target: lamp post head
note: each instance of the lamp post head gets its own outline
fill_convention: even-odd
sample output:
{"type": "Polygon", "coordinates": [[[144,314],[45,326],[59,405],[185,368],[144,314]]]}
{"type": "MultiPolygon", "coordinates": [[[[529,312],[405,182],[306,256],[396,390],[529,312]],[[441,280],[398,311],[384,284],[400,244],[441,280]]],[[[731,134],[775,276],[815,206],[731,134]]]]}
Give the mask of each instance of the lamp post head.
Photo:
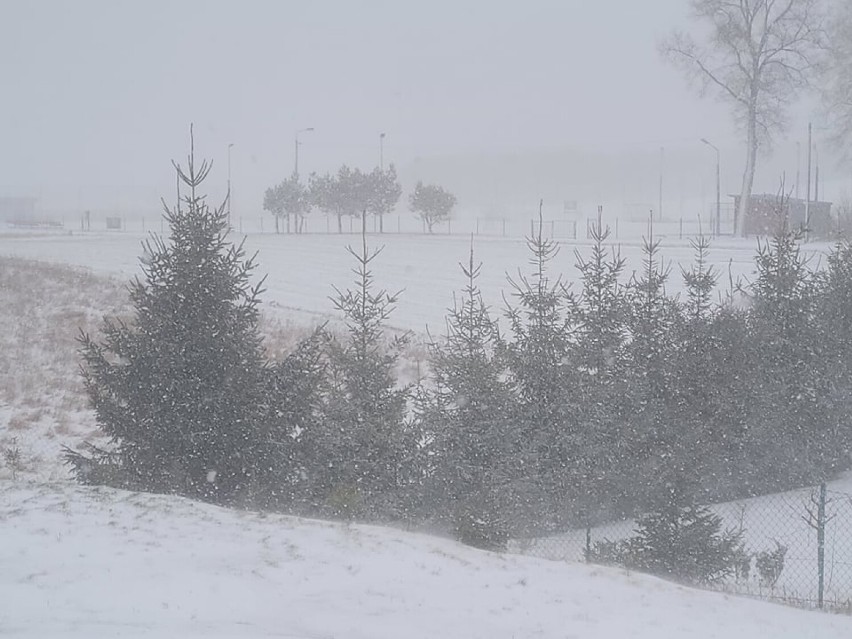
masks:
{"type": "Polygon", "coordinates": [[[705,138],[701,138],[700,141],[711,148],[719,155],[720,151],[718,147],[705,138]]]}

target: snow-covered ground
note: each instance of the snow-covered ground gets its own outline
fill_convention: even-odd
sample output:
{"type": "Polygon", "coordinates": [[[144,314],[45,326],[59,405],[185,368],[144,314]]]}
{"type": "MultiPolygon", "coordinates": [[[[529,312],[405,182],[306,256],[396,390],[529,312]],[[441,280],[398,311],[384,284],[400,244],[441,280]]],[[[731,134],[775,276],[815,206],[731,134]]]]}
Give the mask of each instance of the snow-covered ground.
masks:
{"type": "MultiPolygon", "coordinates": [[[[267,311],[306,323],[317,323],[334,312],[328,297],[334,293],[332,286],[345,287],[351,284],[353,261],[346,251],[347,244],[358,245],[359,237],[351,235],[242,235],[234,234],[233,239],[239,241],[244,237],[248,254],[258,253],[258,275],[267,274],[264,302],[267,311]]],[[[452,304],[452,294],[465,284],[457,263],[468,261],[472,237],[463,235],[370,235],[368,242],[372,248],[385,247],[372,266],[376,283],[390,292],[403,291],[396,311],[389,322],[392,326],[422,333],[428,328],[434,333],[443,331],[446,308],[452,304]]],[[[0,255],[10,255],[86,267],[100,274],[130,278],[140,273],[138,258],[145,235],[140,233],[93,233],[43,235],[0,234],[0,255]]],[[[511,299],[512,290],[507,281],[507,274],[517,278],[518,271],[530,273],[529,254],[524,238],[473,237],[476,260],[483,263],[479,285],[496,318],[505,307],[503,296],[511,299]]],[[[727,290],[729,281],[753,275],[756,239],[722,238],[712,244],[710,260],[720,274],[719,291],[727,290]]],[[[687,239],[662,238],[661,257],[671,268],[668,290],[675,293],[683,289],[679,266],[689,268],[694,256],[687,239]]],[[[551,277],[561,276],[569,284],[577,279],[575,250],[588,257],[589,242],[564,240],[559,253],[552,263],[551,277]]],[[[633,271],[642,268],[641,237],[616,242],[627,261],[625,281],[633,271]]],[[[827,245],[813,244],[807,250],[817,253],[816,262],[827,245]]]]}
{"type": "Polygon", "coordinates": [[[42,484],[2,481],[0,485],[0,519],[3,535],[0,587],[0,635],[12,637],[64,638],[123,637],[228,637],[287,637],[293,639],[457,639],[596,638],[838,639],[852,637],[852,617],[821,614],[678,586],[650,577],[613,569],[482,552],[440,538],[377,527],[339,524],[226,510],[177,498],[77,486],[67,483],[42,484]]]}
{"type": "MultiPolygon", "coordinates": [[[[723,590],[815,608],[818,597],[818,547],[817,534],[808,511],[815,514],[815,489],[800,489],[781,493],[713,505],[710,509],[722,518],[724,528],[742,532],[744,544],[748,552],[757,553],[775,550],[779,544],[787,548],[783,569],[775,584],[763,583],[753,557],[749,575],[729,578],[715,586],[723,590]]],[[[849,612],[852,608],[852,471],[827,484],[826,512],[824,599],[828,608],[849,612]]],[[[513,549],[524,554],[557,560],[583,561],[587,530],[583,529],[545,538],[513,542],[513,549]]],[[[620,521],[590,529],[591,543],[606,540],[614,541],[630,538],[635,534],[635,521],[620,521]]]]}
{"type": "MultiPolygon", "coordinates": [[[[700,592],[617,570],[479,552],[445,540],[372,527],[350,526],[225,511],[179,499],[79,487],[56,478],[68,478],[59,454],[62,444],[76,445],[94,435],[92,414],[81,403],[74,338],[81,326],[95,331],[100,315],[126,312],[123,283],[139,273],[142,234],[9,234],[0,234],[0,257],[10,255],[86,269],[35,269],[31,291],[14,278],[7,279],[0,319],[15,328],[2,338],[0,445],[4,454],[17,445],[23,455],[14,473],[7,459],[0,459],[0,524],[3,529],[0,634],[25,637],[78,636],[277,636],[307,638],[410,637],[829,637],[852,636],[852,618],[821,616],[719,594],[700,592]],[[21,288],[10,299],[8,281],[21,288]]],[[[245,238],[248,252],[258,251],[258,274],[268,273],[265,311],[298,331],[334,315],[328,295],[350,283],[352,262],[344,248],[357,237],[252,235],[245,238]]],[[[391,323],[406,330],[440,332],[453,292],[464,284],[457,262],[467,260],[470,237],[388,235],[370,238],[371,245],[386,247],[374,264],[377,284],[391,291],[405,289],[391,323]]],[[[506,275],[528,270],[528,252],[521,238],[474,238],[484,296],[498,315],[507,294],[506,275]]],[[[729,265],[734,278],[752,273],[755,241],[725,239],[715,243],[711,258],[727,279],[729,265]]],[[[689,266],[693,254],[686,241],[666,238],[661,253],[672,266],[671,290],[680,288],[679,265],[689,266]]],[[[576,278],[574,249],[586,252],[586,242],[564,242],[552,269],[569,283],[576,278]]],[[[794,522],[789,505],[766,501],[749,502],[746,527],[754,539],[757,519],[781,512],[794,522]]],[[[798,528],[777,534],[791,544],[790,557],[812,555],[814,540],[798,528]]],[[[641,267],[640,241],[620,242],[629,270],[641,267]]],[[[579,539],[566,540],[565,558],[575,559],[579,539]]],[[[767,532],[753,546],[759,550],[772,541],[767,532]]]]}

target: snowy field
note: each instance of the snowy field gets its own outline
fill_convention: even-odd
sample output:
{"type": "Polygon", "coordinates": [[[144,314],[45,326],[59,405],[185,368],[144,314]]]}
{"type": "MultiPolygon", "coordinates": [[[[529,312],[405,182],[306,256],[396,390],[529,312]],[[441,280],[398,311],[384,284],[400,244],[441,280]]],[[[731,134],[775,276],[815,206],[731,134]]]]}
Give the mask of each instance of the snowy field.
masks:
{"type": "Polygon", "coordinates": [[[3,529],[3,568],[0,578],[0,634],[10,637],[65,638],[122,637],[181,638],[284,637],[295,639],[521,639],[533,638],[632,639],[688,638],[693,639],[845,639],[852,635],[852,617],[821,614],[677,586],[652,577],[612,569],[476,551],[448,540],[383,528],[311,521],[282,516],[230,511],[177,498],[80,487],[65,483],[41,484],[1,481],[0,486],[0,519],[3,529]]]}
{"type": "MultiPolygon", "coordinates": [[[[316,324],[334,313],[329,298],[334,292],[332,287],[345,288],[351,284],[354,262],[345,250],[348,244],[358,245],[360,237],[351,235],[240,235],[234,234],[235,241],[244,238],[248,253],[258,252],[258,275],[268,274],[264,299],[265,311],[308,324],[316,324]]],[[[369,235],[368,246],[385,248],[372,265],[377,285],[391,292],[403,291],[397,309],[389,322],[394,327],[425,334],[427,327],[434,334],[442,334],[446,309],[452,304],[452,295],[466,283],[457,264],[468,260],[471,239],[468,235],[369,235]]],[[[53,235],[0,234],[0,255],[11,255],[85,267],[99,274],[129,278],[140,273],[138,260],[145,233],[68,233],[53,235]]],[[[529,255],[524,238],[474,237],[475,260],[483,264],[479,285],[496,318],[505,307],[503,295],[510,299],[512,291],[506,276],[530,272],[529,255]]],[[[752,276],[754,270],[753,257],[757,247],[756,239],[721,238],[711,245],[710,260],[720,273],[719,291],[727,291],[729,279],[752,276]]],[[[688,242],[673,237],[662,239],[661,257],[671,269],[668,290],[675,293],[683,289],[679,266],[690,268],[694,254],[688,242]]],[[[551,277],[560,276],[570,285],[577,278],[575,250],[588,257],[589,243],[585,241],[560,240],[561,251],[552,263],[551,277]]],[[[616,243],[627,262],[625,282],[633,271],[642,268],[641,237],[616,243]]],[[[828,246],[814,243],[808,246],[816,264],[828,246]]]]}

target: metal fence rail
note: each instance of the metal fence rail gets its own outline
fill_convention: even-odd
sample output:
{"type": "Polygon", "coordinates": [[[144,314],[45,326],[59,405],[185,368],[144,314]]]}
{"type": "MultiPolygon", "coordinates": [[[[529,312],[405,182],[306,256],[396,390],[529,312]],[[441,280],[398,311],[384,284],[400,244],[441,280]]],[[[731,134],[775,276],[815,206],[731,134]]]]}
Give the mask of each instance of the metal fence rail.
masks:
{"type": "MultiPolygon", "coordinates": [[[[167,226],[161,210],[102,210],[80,211],[52,211],[44,213],[50,224],[31,224],[32,228],[51,229],[61,232],[116,231],[166,233],[167,226]]],[[[460,216],[435,224],[431,234],[494,237],[520,239],[538,233],[539,219],[520,215],[511,217],[478,217],[460,216]]],[[[299,222],[298,229],[294,220],[279,219],[278,232],[285,234],[358,234],[361,230],[360,219],[348,216],[341,218],[339,228],[337,218],[319,213],[312,213],[299,222]]],[[[542,221],[541,235],[557,241],[588,241],[597,218],[587,217],[549,217],[542,221]]],[[[710,227],[697,216],[685,215],[668,219],[654,221],[653,232],[656,237],[683,240],[703,234],[712,234],[710,227]]],[[[373,216],[368,217],[366,231],[371,234],[430,234],[427,226],[412,214],[390,214],[380,222],[373,216]]],[[[610,241],[637,241],[649,233],[648,219],[644,219],[606,215],[603,220],[604,225],[610,227],[610,241]]],[[[276,234],[275,218],[267,212],[259,211],[250,214],[234,211],[230,219],[231,229],[240,234],[276,234]]],[[[723,223],[722,235],[731,235],[732,227],[723,223]]]]}

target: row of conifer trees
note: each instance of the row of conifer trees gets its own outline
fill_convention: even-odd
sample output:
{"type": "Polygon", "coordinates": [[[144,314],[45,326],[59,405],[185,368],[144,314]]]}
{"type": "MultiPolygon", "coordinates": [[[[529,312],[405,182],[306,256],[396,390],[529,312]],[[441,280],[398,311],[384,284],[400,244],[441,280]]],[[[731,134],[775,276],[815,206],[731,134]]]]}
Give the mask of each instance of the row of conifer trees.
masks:
{"type": "Polygon", "coordinates": [[[644,268],[626,278],[624,261],[600,224],[594,225],[589,252],[576,251],[579,282],[573,290],[551,271],[559,246],[539,234],[528,238],[531,270],[509,279],[510,295],[500,320],[483,302],[477,283],[480,270],[472,247],[458,275],[461,290],[447,316],[447,334],[431,338],[423,380],[402,384],[397,375],[408,337],[391,337],[385,326],[398,297],[375,288],[371,269],[378,254],[365,243],[350,252],[358,273],[353,288],[337,291],[333,301],[343,320],[342,331],[320,327],[282,360],[269,361],[258,326],[262,283],[252,287],[253,260],[228,240],[226,212],[208,206],[198,191],[210,168],[192,157],[179,175],[188,192],[179,206],[166,212],[170,236],[147,244],[141,277],[131,282],[132,322],[106,320],[100,337],[80,336],[86,387],[100,428],[113,439],[111,448],[67,453],[76,475],[85,482],[184,495],[224,504],[371,521],[400,521],[441,527],[472,543],[498,547],[510,536],[544,533],[651,510],[673,500],[706,503],[810,484],[849,467],[852,423],[852,247],[840,242],[819,269],[803,257],[795,233],[784,232],[758,247],[753,280],[719,294],[718,272],[708,265],[709,241],[696,238],[694,265],[680,273],[686,292],[676,297],[665,292],[671,274],[652,235],[644,241],[644,268]]]}

